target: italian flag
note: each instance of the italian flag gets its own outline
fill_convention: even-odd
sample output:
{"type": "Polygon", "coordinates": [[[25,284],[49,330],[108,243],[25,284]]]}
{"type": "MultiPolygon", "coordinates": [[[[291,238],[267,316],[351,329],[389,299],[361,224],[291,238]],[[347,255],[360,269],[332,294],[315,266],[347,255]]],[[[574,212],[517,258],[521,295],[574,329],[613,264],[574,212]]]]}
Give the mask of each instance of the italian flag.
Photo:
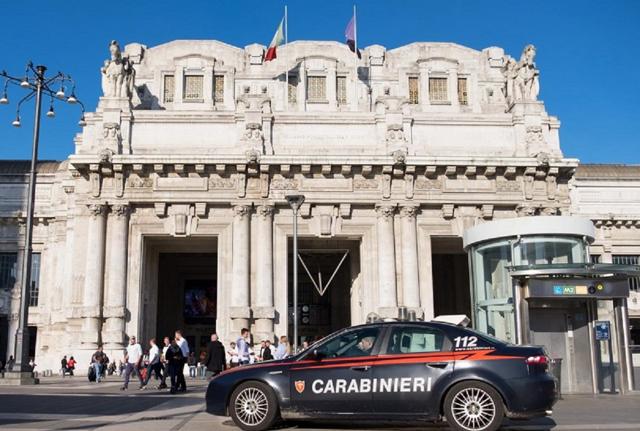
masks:
{"type": "Polygon", "coordinates": [[[267,50],[264,60],[266,61],[270,61],[276,58],[276,50],[277,46],[282,45],[284,41],[284,36],[283,29],[284,17],[279,25],[275,34],[267,50]]]}

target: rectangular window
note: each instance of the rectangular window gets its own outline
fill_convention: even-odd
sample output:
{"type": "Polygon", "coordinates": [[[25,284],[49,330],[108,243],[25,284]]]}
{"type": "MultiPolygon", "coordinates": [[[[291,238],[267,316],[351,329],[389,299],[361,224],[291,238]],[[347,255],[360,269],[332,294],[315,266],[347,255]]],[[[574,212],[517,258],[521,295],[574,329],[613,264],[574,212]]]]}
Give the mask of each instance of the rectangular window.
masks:
{"type": "Polygon", "coordinates": [[[307,76],[307,99],[310,101],[317,101],[322,102],[326,101],[326,77],[322,76],[307,76]]]}
{"type": "Polygon", "coordinates": [[[419,102],[419,82],[418,77],[409,77],[408,81],[409,91],[409,103],[412,104],[418,104],[419,102]]]}
{"type": "Polygon", "coordinates": [[[214,75],[213,90],[213,95],[214,103],[224,103],[224,75],[214,75]]]}
{"type": "Polygon", "coordinates": [[[31,284],[29,290],[29,306],[38,306],[39,296],[39,289],[40,267],[41,256],[40,253],[32,253],[31,270],[31,284]]]}
{"type": "Polygon", "coordinates": [[[297,103],[297,96],[298,76],[296,75],[289,75],[288,80],[288,103],[293,104],[297,103]]]}
{"type": "Polygon", "coordinates": [[[347,103],[347,81],[346,76],[337,76],[336,85],[336,91],[337,103],[342,105],[347,103]]]}
{"type": "Polygon", "coordinates": [[[174,82],[174,75],[164,75],[163,102],[166,103],[172,103],[174,100],[174,91],[175,87],[174,82]]]}
{"type": "Polygon", "coordinates": [[[424,327],[399,327],[394,329],[389,340],[386,353],[389,354],[403,354],[418,353],[439,352],[450,349],[450,346],[445,346],[445,337],[443,333],[437,329],[424,327]]]}
{"type": "MultiPolygon", "coordinates": [[[[636,255],[612,255],[612,264],[631,265],[640,265],[640,256],[636,255]]],[[[629,278],[629,284],[630,290],[636,292],[640,292],[640,276],[638,276],[629,278]]]]}
{"type": "Polygon", "coordinates": [[[10,290],[13,289],[16,280],[17,262],[17,253],[0,253],[0,289],[10,290]]]}
{"type": "Polygon", "coordinates": [[[429,97],[431,102],[448,102],[447,82],[447,78],[429,78],[429,97]]]}
{"type": "Polygon", "coordinates": [[[203,75],[184,75],[184,80],[183,99],[186,101],[203,101],[203,75]]]}
{"type": "Polygon", "coordinates": [[[458,101],[460,105],[468,105],[467,79],[465,78],[458,78],[458,101]]]}
{"type": "Polygon", "coordinates": [[[601,257],[600,255],[590,255],[590,261],[595,264],[600,263],[601,257]]]}

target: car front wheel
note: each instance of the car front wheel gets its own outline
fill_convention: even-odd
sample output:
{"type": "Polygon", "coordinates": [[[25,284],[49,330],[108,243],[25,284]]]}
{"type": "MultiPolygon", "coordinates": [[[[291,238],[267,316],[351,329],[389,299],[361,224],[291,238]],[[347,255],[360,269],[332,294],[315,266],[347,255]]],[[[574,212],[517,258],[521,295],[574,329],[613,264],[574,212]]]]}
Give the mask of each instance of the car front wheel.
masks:
{"type": "Polygon", "coordinates": [[[456,385],[449,391],[445,399],[444,406],[444,414],[450,427],[457,431],[496,431],[501,425],[504,414],[504,408],[501,396],[497,392],[493,387],[481,382],[464,382],[456,385]]]}
{"type": "Polygon", "coordinates": [[[230,398],[229,411],[234,423],[243,430],[248,431],[261,431],[269,429],[275,423],[278,413],[278,405],[276,397],[271,388],[262,382],[250,381],[241,384],[234,390],[230,398]]]}

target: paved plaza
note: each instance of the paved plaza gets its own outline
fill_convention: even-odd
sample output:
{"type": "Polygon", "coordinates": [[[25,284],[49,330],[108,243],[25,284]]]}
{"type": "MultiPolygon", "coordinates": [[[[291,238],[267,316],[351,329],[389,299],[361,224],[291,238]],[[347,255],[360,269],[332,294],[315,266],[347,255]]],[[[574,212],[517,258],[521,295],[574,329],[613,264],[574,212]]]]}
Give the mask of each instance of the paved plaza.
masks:
{"type": "MultiPolygon", "coordinates": [[[[204,412],[204,400],[205,382],[188,379],[189,390],[186,394],[174,395],[152,389],[138,391],[134,383],[126,393],[119,390],[121,383],[119,378],[112,378],[100,384],[89,384],[84,377],[77,376],[72,378],[43,378],[41,385],[29,387],[0,387],[0,430],[128,430],[143,431],[147,430],[232,431],[238,430],[229,419],[211,416],[204,412]]],[[[509,430],[627,430],[637,429],[640,418],[640,396],[619,397],[615,396],[572,396],[558,402],[551,418],[540,419],[534,422],[506,423],[504,429],[509,430]]],[[[279,429],[322,430],[388,430],[447,429],[441,425],[428,428],[393,424],[365,424],[356,428],[349,424],[305,423],[288,423],[279,429]]]]}

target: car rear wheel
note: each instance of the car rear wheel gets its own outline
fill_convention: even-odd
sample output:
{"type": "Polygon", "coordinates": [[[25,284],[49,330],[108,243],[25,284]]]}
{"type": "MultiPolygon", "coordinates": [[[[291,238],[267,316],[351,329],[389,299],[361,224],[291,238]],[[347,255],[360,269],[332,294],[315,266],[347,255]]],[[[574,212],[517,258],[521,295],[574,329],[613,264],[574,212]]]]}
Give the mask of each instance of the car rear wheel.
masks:
{"type": "Polygon", "coordinates": [[[455,431],[494,431],[498,429],[502,422],[504,414],[504,408],[501,396],[497,392],[493,387],[481,382],[464,382],[456,385],[449,391],[445,399],[444,406],[444,412],[448,423],[455,431]]]}
{"type": "Polygon", "coordinates": [[[278,405],[276,397],[271,388],[267,385],[263,383],[255,381],[250,381],[241,384],[234,390],[230,398],[229,411],[234,423],[243,430],[248,431],[260,431],[269,429],[275,422],[278,415],[278,405]]]}

